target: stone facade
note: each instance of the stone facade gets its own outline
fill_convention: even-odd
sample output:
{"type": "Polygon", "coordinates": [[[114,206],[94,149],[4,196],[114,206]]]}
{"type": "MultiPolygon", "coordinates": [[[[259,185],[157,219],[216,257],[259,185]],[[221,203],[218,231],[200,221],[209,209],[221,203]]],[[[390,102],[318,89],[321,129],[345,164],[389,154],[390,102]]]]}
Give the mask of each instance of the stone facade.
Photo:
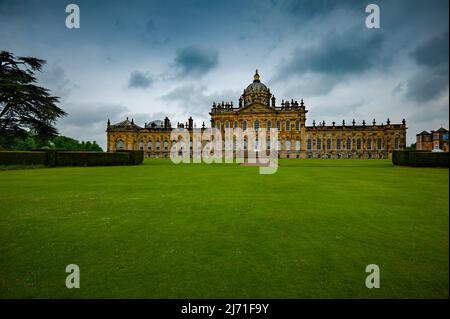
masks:
{"type": "MultiPolygon", "coordinates": [[[[355,120],[347,125],[343,120],[341,126],[333,122],[327,126],[325,122],[317,123],[313,122],[313,126],[305,126],[307,110],[304,101],[282,101],[280,105],[276,104],[276,98],[260,80],[260,76],[256,70],[253,81],[243,92],[236,107],[230,102],[213,103],[210,114],[211,118],[211,127],[215,127],[224,132],[225,128],[240,128],[244,130],[251,128],[260,130],[264,129],[277,128],[279,132],[278,148],[280,157],[299,158],[387,158],[396,149],[404,149],[406,145],[406,123],[404,119],[401,124],[392,124],[388,118],[385,124],[376,124],[375,119],[369,124],[364,121],[360,124],[356,124],[355,120]]],[[[112,125],[108,119],[107,135],[108,151],[114,151],[118,149],[143,149],[147,156],[158,157],[167,157],[173,144],[170,140],[171,124],[167,117],[162,121],[156,121],[141,127],[128,120],[112,125]]],[[[184,124],[178,123],[177,127],[187,128],[191,133],[194,127],[192,117],[184,124]]],[[[201,129],[205,129],[204,122],[201,129]]]]}
{"type": "Polygon", "coordinates": [[[439,149],[443,151],[448,152],[449,151],[448,130],[444,128],[437,129],[439,130],[428,132],[424,131],[416,135],[416,149],[419,150],[431,151],[434,149],[439,149]]]}

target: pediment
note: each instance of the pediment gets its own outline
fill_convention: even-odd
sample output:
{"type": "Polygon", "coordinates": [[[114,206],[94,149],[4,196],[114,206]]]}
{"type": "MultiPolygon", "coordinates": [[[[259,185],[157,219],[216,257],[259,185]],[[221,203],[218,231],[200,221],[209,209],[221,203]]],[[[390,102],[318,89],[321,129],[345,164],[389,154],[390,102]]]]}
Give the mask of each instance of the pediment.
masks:
{"type": "Polygon", "coordinates": [[[248,105],[238,111],[238,113],[243,114],[262,113],[274,113],[276,112],[275,109],[269,106],[259,103],[254,103],[249,105],[248,105]]]}

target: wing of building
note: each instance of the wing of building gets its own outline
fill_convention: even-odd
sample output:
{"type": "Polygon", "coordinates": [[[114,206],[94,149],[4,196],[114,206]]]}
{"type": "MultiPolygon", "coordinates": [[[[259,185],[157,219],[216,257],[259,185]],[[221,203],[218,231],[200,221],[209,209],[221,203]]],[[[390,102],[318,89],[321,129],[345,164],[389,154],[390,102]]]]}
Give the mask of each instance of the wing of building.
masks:
{"type": "Polygon", "coordinates": [[[429,132],[423,131],[416,135],[416,149],[419,150],[430,151],[435,150],[439,150],[448,152],[449,150],[448,130],[442,127],[437,130],[429,132]]]}
{"type": "MultiPolygon", "coordinates": [[[[387,158],[395,149],[404,149],[406,145],[406,123],[404,118],[400,124],[392,124],[388,118],[386,123],[377,124],[374,119],[370,124],[363,121],[358,123],[354,120],[350,123],[339,123],[333,122],[328,125],[324,122],[318,123],[313,121],[312,126],[306,126],[307,107],[303,100],[282,100],[277,106],[277,100],[268,87],[260,81],[260,76],[256,70],[253,81],[245,89],[240,97],[237,107],[231,102],[213,102],[210,113],[211,119],[211,126],[221,129],[230,128],[265,130],[272,128],[277,128],[279,132],[278,148],[280,157],[299,158],[387,158]]],[[[108,151],[114,151],[120,149],[143,150],[148,157],[167,157],[172,146],[170,135],[172,128],[170,121],[167,117],[162,121],[155,121],[140,127],[128,119],[116,124],[110,124],[108,119],[107,134],[107,143],[108,151]]],[[[191,116],[185,124],[178,123],[177,127],[187,128],[191,133],[194,129],[193,120],[191,116]]],[[[205,129],[204,122],[201,129],[205,129]]]]}

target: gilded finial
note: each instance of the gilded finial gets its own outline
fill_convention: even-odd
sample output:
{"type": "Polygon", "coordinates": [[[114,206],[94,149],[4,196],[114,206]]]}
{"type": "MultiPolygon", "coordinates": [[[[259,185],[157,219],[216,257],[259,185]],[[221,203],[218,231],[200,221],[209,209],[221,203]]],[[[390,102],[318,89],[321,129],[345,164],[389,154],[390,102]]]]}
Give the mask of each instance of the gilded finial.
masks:
{"type": "Polygon", "coordinates": [[[254,82],[260,82],[260,76],[258,72],[258,69],[256,69],[254,77],[254,82]]]}

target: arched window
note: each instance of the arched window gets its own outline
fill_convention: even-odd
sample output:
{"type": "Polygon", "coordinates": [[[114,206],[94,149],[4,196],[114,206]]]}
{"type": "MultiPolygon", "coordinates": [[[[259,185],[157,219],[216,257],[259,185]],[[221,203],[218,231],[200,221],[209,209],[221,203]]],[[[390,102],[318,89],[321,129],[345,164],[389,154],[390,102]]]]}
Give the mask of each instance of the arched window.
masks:
{"type": "Polygon", "coordinates": [[[295,147],[296,151],[300,151],[301,147],[301,143],[300,140],[296,140],[295,145],[295,147]]]}
{"type": "Polygon", "coordinates": [[[287,151],[290,151],[291,149],[291,142],[290,140],[286,140],[285,143],[285,147],[287,151]]]}
{"type": "Polygon", "coordinates": [[[367,141],[367,149],[370,150],[372,149],[372,140],[370,137],[367,141]]]}
{"type": "Polygon", "coordinates": [[[362,144],[362,142],[361,138],[358,138],[357,141],[357,150],[361,150],[362,144]]]}
{"type": "Polygon", "coordinates": [[[311,150],[312,148],[312,140],[309,138],[307,141],[307,150],[311,150]]]}
{"type": "Polygon", "coordinates": [[[216,128],[220,130],[221,128],[221,122],[220,121],[216,121],[216,128]]]}
{"type": "Polygon", "coordinates": [[[346,142],[346,146],[347,150],[351,150],[352,144],[351,146],[352,142],[351,144],[351,139],[349,138],[347,138],[346,142]]]}
{"type": "Polygon", "coordinates": [[[247,138],[244,138],[244,150],[247,150],[247,138]]]}
{"type": "Polygon", "coordinates": [[[317,141],[317,150],[321,150],[322,148],[322,142],[321,138],[318,138],[317,141]]]}
{"type": "Polygon", "coordinates": [[[380,150],[381,150],[383,146],[382,144],[382,140],[383,139],[379,138],[377,140],[377,149],[380,150]]]}
{"type": "Polygon", "coordinates": [[[259,128],[260,124],[259,125],[259,120],[256,120],[254,123],[254,129],[256,132],[259,128]]]}
{"type": "Polygon", "coordinates": [[[172,142],[171,149],[175,152],[177,149],[176,150],[177,146],[177,140],[172,140],[172,142]]]}
{"type": "Polygon", "coordinates": [[[226,129],[227,128],[230,128],[230,122],[227,120],[225,124],[226,129]]]}
{"type": "Polygon", "coordinates": [[[243,123],[242,127],[243,125],[243,128],[244,131],[247,130],[247,121],[244,120],[243,123]]]}
{"type": "Polygon", "coordinates": [[[237,129],[239,127],[238,122],[239,121],[235,121],[234,124],[234,129],[237,129]]]}
{"type": "Polygon", "coordinates": [[[156,142],[156,151],[159,151],[160,149],[160,142],[158,139],[156,142]]]}
{"type": "Polygon", "coordinates": [[[395,139],[395,143],[394,146],[396,150],[400,149],[400,140],[397,136],[395,139]]]}
{"type": "Polygon", "coordinates": [[[116,149],[121,150],[125,149],[125,144],[123,140],[121,139],[120,139],[116,141],[116,149]]]}
{"type": "Polygon", "coordinates": [[[291,128],[290,125],[291,127],[290,122],[288,119],[285,123],[286,129],[286,131],[290,131],[291,128]]]}
{"type": "Polygon", "coordinates": [[[164,149],[164,151],[167,151],[168,149],[168,142],[166,139],[163,143],[164,149]]]}
{"type": "Polygon", "coordinates": [[[266,127],[268,131],[271,129],[272,123],[269,119],[266,123],[266,127]]]}
{"type": "Polygon", "coordinates": [[[144,150],[144,143],[142,139],[139,143],[139,150],[144,150]]]}
{"type": "Polygon", "coordinates": [[[279,121],[276,122],[276,127],[278,131],[281,131],[281,122],[279,121]]]}
{"type": "Polygon", "coordinates": [[[152,141],[148,141],[147,144],[147,150],[150,151],[152,150],[152,141]]]}
{"type": "Polygon", "coordinates": [[[329,137],[327,140],[327,149],[330,150],[332,149],[332,141],[329,137]]]}

